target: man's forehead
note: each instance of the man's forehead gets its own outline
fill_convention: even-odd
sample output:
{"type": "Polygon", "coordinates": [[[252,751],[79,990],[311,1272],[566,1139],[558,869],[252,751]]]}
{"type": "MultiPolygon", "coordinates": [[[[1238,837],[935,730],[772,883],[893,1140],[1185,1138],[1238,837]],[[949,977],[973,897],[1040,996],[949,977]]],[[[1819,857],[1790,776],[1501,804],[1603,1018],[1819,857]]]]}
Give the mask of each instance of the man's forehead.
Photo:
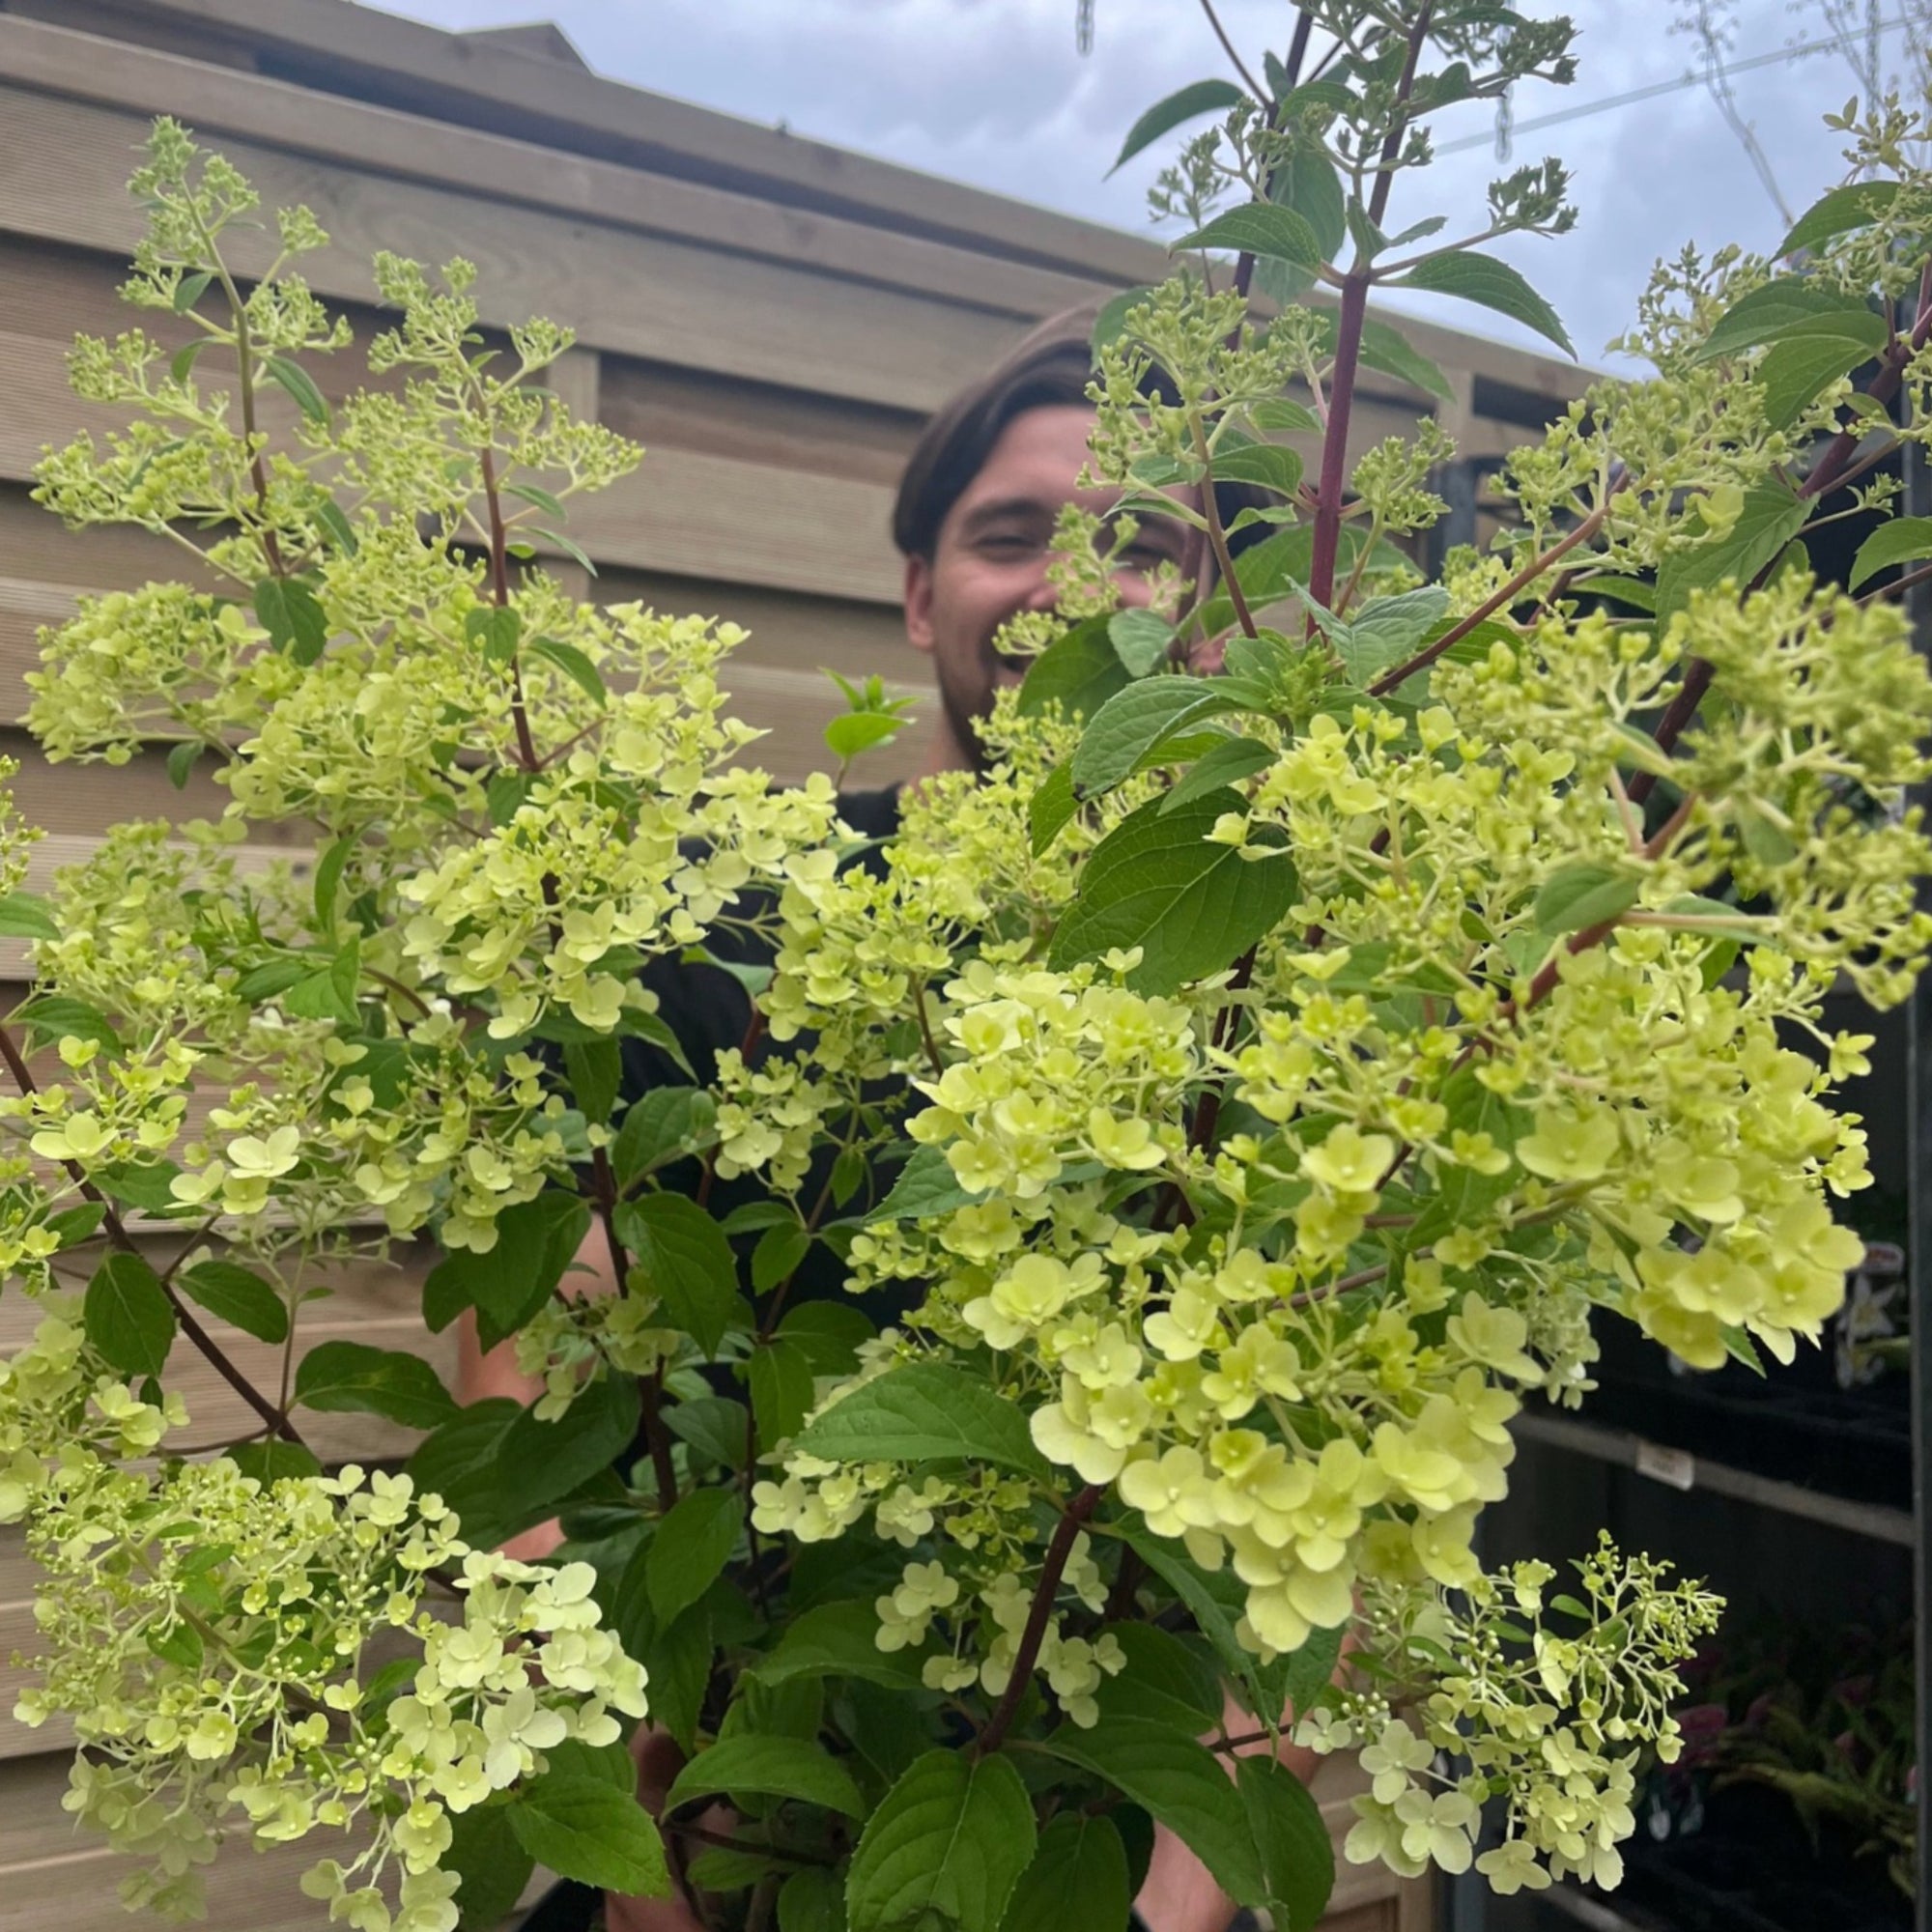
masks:
{"type": "Polygon", "coordinates": [[[1040,513],[1050,518],[1068,502],[1102,516],[1111,510],[1122,493],[1113,485],[1081,488],[1078,481],[1088,466],[1088,440],[1095,419],[1094,411],[1083,406],[1051,405],[1025,412],[1008,424],[994,443],[980,469],[953,505],[951,520],[961,526],[1000,517],[1040,513]]]}

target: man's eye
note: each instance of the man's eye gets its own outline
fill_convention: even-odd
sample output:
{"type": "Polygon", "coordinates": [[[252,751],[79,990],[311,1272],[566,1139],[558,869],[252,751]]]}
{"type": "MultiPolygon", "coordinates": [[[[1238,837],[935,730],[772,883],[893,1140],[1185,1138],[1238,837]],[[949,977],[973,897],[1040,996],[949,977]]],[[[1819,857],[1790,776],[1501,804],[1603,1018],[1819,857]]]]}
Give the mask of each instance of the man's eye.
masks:
{"type": "Polygon", "coordinates": [[[983,554],[1008,557],[1023,556],[1035,553],[1039,546],[1031,538],[1017,533],[994,533],[980,538],[978,548],[983,554]]]}

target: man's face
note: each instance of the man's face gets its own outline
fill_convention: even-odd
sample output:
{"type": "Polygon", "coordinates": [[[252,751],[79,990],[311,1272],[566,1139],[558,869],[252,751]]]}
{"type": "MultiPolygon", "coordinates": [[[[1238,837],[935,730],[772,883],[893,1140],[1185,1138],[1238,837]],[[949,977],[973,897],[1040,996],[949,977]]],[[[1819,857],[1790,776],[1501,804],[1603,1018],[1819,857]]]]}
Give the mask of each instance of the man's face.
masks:
{"type": "MultiPolygon", "coordinates": [[[[996,651],[993,637],[1008,620],[1020,612],[1052,610],[1056,594],[1046,576],[1055,518],[1069,501],[1105,516],[1118,493],[1078,488],[1094,413],[1084,406],[1055,406],[1030,410],[1009,423],[941,526],[932,559],[907,559],[904,618],[910,642],[932,656],[951,743],[940,745],[942,764],[977,765],[980,746],[972,722],[986,714],[997,687],[1019,682],[1025,668],[996,651]]],[[[1151,574],[1162,561],[1186,562],[1188,529],[1179,522],[1150,518],[1122,556],[1117,578],[1124,605],[1137,608],[1150,602],[1151,574]]]]}

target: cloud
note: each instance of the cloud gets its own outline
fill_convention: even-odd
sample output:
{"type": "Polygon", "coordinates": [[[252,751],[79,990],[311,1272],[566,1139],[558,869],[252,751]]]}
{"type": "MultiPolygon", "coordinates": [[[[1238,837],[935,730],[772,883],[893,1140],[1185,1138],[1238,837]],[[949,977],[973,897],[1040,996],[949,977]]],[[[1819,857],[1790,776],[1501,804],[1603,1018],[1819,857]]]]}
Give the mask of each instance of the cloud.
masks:
{"type": "MultiPolygon", "coordinates": [[[[1144,107],[1184,80],[1229,70],[1206,21],[1189,0],[1095,0],[1095,47],[1084,61],[1075,49],[1073,0],[548,0],[548,11],[597,71],[609,76],[1018,198],[1135,231],[1145,227],[1145,189],[1163,157],[1150,155],[1107,178],[1123,133],[1144,107]]],[[[1520,237],[1497,247],[1553,301],[1586,360],[1602,362],[1603,344],[1629,326],[1654,260],[1691,240],[1707,251],[1729,239],[1760,250],[1775,244],[1781,224],[1739,145],[1700,87],[1517,136],[1511,167],[1554,151],[1573,166],[1581,217],[1575,233],[1554,242],[1520,237]]],[[[1577,0],[1579,79],[1573,89],[1524,88],[1514,111],[1523,121],[1685,74],[1691,63],[1690,43],[1669,33],[1676,0],[1577,0]]],[[[1768,67],[1736,77],[1737,98],[1772,150],[1787,200],[1802,209],[1839,175],[1835,142],[1817,122],[1849,89],[1838,67],[1825,62],[1768,67]]],[[[1505,171],[1487,146],[1442,157],[1427,178],[1400,183],[1392,214],[1401,226],[1431,212],[1449,214],[1451,234],[1475,224],[1491,176],[1505,171]]],[[[527,21],[545,0],[384,0],[385,10],[449,28],[527,21]]],[[[1289,13],[1280,0],[1222,0],[1218,10],[1236,44],[1258,56],[1289,13]]],[[[1539,339],[1492,312],[1432,298],[1402,304],[1454,327],[1543,348],[1539,339]]],[[[1743,0],[1737,42],[1741,55],[1783,45],[1792,32],[1783,0],[1743,0]]],[[[1485,102],[1443,116],[1438,138],[1488,134],[1495,111],[1485,102]]]]}

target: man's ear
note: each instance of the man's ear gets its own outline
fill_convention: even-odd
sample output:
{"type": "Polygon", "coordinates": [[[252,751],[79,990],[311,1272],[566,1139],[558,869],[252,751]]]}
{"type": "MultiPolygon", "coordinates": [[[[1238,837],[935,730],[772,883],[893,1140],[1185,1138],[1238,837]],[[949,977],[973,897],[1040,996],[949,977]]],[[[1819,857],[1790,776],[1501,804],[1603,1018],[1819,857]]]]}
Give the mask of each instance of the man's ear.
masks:
{"type": "Polygon", "coordinates": [[[904,571],[903,606],[906,636],[915,648],[927,653],[933,652],[935,640],[932,617],[934,590],[932,560],[915,554],[906,557],[904,571]]]}

